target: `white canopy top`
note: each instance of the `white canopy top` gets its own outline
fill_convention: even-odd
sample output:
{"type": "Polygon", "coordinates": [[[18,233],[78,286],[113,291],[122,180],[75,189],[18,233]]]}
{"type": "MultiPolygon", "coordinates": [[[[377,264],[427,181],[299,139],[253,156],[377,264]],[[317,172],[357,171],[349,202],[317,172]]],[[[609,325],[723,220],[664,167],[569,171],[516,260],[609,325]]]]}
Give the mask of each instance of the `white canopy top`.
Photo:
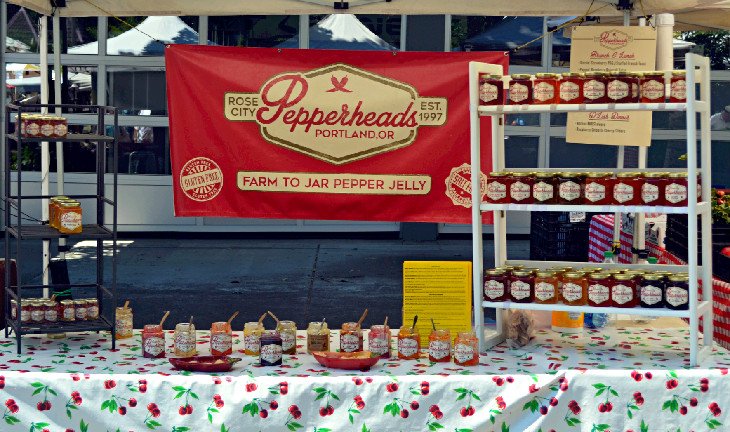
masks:
{"type": "MultiPolygon", "coordinates": [[[[331,14],[321,20],[311,28],[310,35],[309,47],[316,49],[340,49],[381,50],[398,50],[371,31],[353,14],[331,14]]],[[[294,48],[298,47],[298,36],[279,44],[278,47],[287,48],[294,48]]]]}

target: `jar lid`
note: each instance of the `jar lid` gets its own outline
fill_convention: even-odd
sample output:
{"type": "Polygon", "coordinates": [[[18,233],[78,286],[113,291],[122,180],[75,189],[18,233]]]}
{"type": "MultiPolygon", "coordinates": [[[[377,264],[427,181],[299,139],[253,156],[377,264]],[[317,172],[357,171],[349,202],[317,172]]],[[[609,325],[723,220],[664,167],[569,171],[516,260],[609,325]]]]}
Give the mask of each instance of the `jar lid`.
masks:
{"type": "Polygon", "coordinates": [[[584,78],[585,76],[585,74],[584,73],[576,72],[567,72],[561,74],[563,78],[584,78]]]}
{"type": "Polygon", "coordinates": [[[656,178],[667,177],[668,175],[668,173],[664,172],[647,172],[649,173],[645,173],[645,177],[650,178],[656,178]]]}
{"type": "Polygon", "coordinates": [[[643,275],[643,279],[646,280],[655,281],[660,280],[664,278],[664,275],[659,274],[655,273],[648,273],[643,275]]]}
{"type": "Polygon", "coordinates": [[[583,277],[584,276],[583,273],[577,272],[567,272],[563,275],[567,278],[572,279],[578,279],[583,277]]]}
{"type": "Polygon", "coordinates": [[[532,271],[530,270],[514,270],[512,273],[513,275],[518,276],[528,276],[532,275],[532,271]]]}
{"type": "Polygon", "coordinates": [[[513,172],[512,175],[514,177],[528,177],[532,175],[532,173],[528,172],[513,172]]]}
{"type": "Polygon", "coordinates": [[[534,174],[536,178],[551,178],[555,176],[555,173],[545,172],[535,172],[534,174]]]}
{"type": "Polygon", "coordinates": [[[664,76],[664,72],[662,71],[645,71],[647,72],[643,72],[644,76],[656,77],[659,76],[664,76]]]}
{"type": "Polygon", "coordinates": [[[604,279],[611,277],[611,275],[610,273],[602,272],[596,272],[589,275],[589,279],[597,280],[604,279]]]}
{"type": "Polygon", "coordinates": [[[589,172],[588,174],[587,172],[587,177],[591,178],[595,178],[608,177],[612,175],[612,173],[606,172],[589,172]]]}
{"type": "Polygon", "coordinates": [[[637,172],[621,172],[616,175],[619,178],[640,177],[643,176],[643,173],[637,172]]]}
{"type": "Polygon", "coordinates": [[[645,75],[641,72],[630,72],[627,74],[631,77],[640,78],[644,76],[645,75]]]}
{"type": "Polygon", "coordinates": [[[501,171],[503,172],[491,172],[487,175],[490,177],[503,177],[509,175],[507,174],[509,173],[501,171]]]}
{"type": "Polygon", "coordinates": [[[606,77],[608,74],[606,72],[596,71],[588,71],[590,72],[586,72],[585,75],[587,77],[606,77]]]}
{"type": "Polygon", "coordinates": [[[495,268],[493,269],[489,269],[485,271],[486,274],[492,276],[498,276],[503,275],[507,272],[505,271],[507,270],[499,268],[495,268]]]}
{"type": "Polygon", "coordinates": [[[669,174],[670,179],[671,178],[686,178],[688,177],[688,173],[686,172],[673,172],[669,174]]]}
{"type": "Polygon", "coordinates": [[[599,267],[584,267],[577,270],[579,272],[588,273],[592,273],[599,272],[603,270],[603,268],[599,267]]]}
{"type": "Polygon", "coordinates": [[[689,276],[687,275],[679,274],[675,274],[668,277],[669,280],[673,282],[689,282],[689,276]]]}
{"type": "Polygon", "coordinates": [[[684,70],[676,70],[672,71],[672,76],[686,76],[686,71],[684,70]]]}
{"type": "Polygon", "coordinates": [[[615,70],[616,71],[611,71],[610,70],[609,75],[614,76],[629,76],[629,72],[625,71],[621,71],[615,70]]]}
{"type": "Polygon", "coordinates": [[[43,301],[44,306],[49,307],[56,307],[57,305],[58,304],[54,301],[49,300],[44,302],[43,301]]]}
{"type": "Polygon", "coordinates": [[[511,77],[513,79],[530,79],[532,75],[528,74],[512,74],[511,77]]]}
{"type": "MultiPolygon", "coordinates": [[[[62,300],[60,303],[63,305],[72,305],[74,304],[74,300],[66,299],[68,300],[62,300]]],[[[126,308],[121,307],[117,307],[117,309],[124,309],[126,308]]]]}
{"type": "Polygon", "coordinates": [[[535,74],[536,78],[558,78],[559,76],[559,74],[555,73],[537,73],[535,74]]]}
{"type": "Polygon", "coordinates": [[[556,272],[548,270],[541,270],[536,272],[536,276],[539,277],[554,277],[556,276],[556,272]]]}
{"type": "MultiPolygon", "coordinates": [[[[563,267],[552,267],[545,270],[550,271],[557,273],[562,273],[566,271],[566,269],[563,267]]],[[[573,269],[569,269],[567,270],[572,270],[573,269]]]]}
{"type": "Polygon", "coordinates": [[[571,178],[579,177],[581,173],[577,172],[563,172],[559,174],[560,177],[571,178]]]}
{"type": "Polygon", "coordinates": [[[82,299],[76,299],[78,300],[74,300],[74,304],[82,305],[87,303],[87,301],[82,299]]]}
{"type": "Polygon", "coordinates": [[[613,275],[613,276],[615,280],[627,281],[633,279],[635,275],[628,273],[620,273],[613,275]]]}
{"type": "Polygon", "coordinates": [[[280,337],[280,335],[278,331],[276,330],[264,330],[261,337],[262,339],[265,338],[271,338],[280,337]]]}

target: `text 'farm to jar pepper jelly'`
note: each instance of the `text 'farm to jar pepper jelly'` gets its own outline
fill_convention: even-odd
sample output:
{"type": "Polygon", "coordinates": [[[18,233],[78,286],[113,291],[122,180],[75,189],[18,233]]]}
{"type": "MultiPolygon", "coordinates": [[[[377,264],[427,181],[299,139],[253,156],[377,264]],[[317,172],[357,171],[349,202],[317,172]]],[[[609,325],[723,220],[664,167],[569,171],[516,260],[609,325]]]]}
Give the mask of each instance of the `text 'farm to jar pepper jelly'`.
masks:
{"type": "Polygon", "coordinates": [[[535,277],[532,271],[526,270],[516,270],[512,272],[510,280],[510,299],[517,303],[530,303],[534,301],[534,291],[535,277]]]}
{"type": "Polygon", "coordinates": [[[280,366],[282,363],[283,352],[282,347],[282,339],[276,330],[265,330],[262,335],[260,341],[261,346],[260,351],[260,362],[261,366],[280,366]]]}
{"type": "Polygon", "coordinates": [[[459,332],[457,335],[454,345],[454,363],[459,366],[476,366],[479,362],[479,355],[478,340],[474,332],[459,332]]]}
{"type": "Polygon", "coordinates": [[[665,284],[663,275],[653,273],[655,274],[645,274],[641,280],[640,289],[640,305],[644,308],[659,308],[664,307],[664,298],[665,284]]]}
{"type": "Polygon", "coordinates": [[[479,99],[480,105],[504,105],[504,85],[501,75],[488,74],[479,74],[479,99]]]}
{"type": "Polygon", "coordinates": [[[686,79],[686,71],[673,71],[670,81],[670,92],[669,101],[673,103],[685,103],[686,101],[687,90],[686,79]]]}
{"type": "Polygon", "coordinates": [[[533,85],[533,104],[539,105],[552,104],[558,103],[559,89],[558,85],[559,79],[559,75],[554,73],[536,73],[533,85]]]}
{"type": "Polygon", "coordinates": [[[607,205],[611,203],[612,199],[613,181],[611,173],[601,172],[588,172],[585,182],[584,195],[584,203],[594,205],[607,205]]]}
{"type": "Polygon", "coordinates": [[[428,348],[429,361],[434,362],[450,362],[451,358],[451,335],[449,329],[437,329],[432,331],[429,337],[429,350],[428,348]]]}
{"type": "Polygon", "coordinates": [[[545,172],[537,172],[534,176],[534,182],[532,188],[532,196],[534,204],[553,204],[556,202],[557,180],[553,173],[545,172]]]}
{"type": "Polygon", "coordinates": [[[532,102],[533,96],[533,85],[530,74],[512,74],[508,92],[510,104],[518,105],[519,104],[528,104],[532,102]]]}
{"type": "Polygon", "coordinates": [[[584,102],[583,91],[585,76],[583,73],[563,73],[559,83],[559,103],[564,104],[579,104],[584,102]]]}
{"type": "Polygon", "coordinates": [[[509,194],[512,181],[511,173],[503,172],[490,172],[487,181],[487,187],[486,198],[487,202],[497,204],[505,204],[510,202],[510,198],[509,194]]]}
{"type": "Polygon", "coordinates": [[[530,204],[533,202],[532,197],[532,190],[534,182],[534,178],[530,173],[524,172],[514,172],[512,175],[512,182],[510,185],[510,202],[516,204],[530,204]]]}
{"type": "Polygon", "coordinates": [[[505,270],[499,269],[490,269],[485,272],[484,285],[484,301],[504,301],[508,299],[509,276],[505,270]]]}
{"type": "Polygon", "coordinates": [[[664,297],[665,305],[667,308],[675,310],[687,310],[689,303],[689,278],[687,275],[679,274],[669,276],[666,285],[665,293],[664,297]]]}

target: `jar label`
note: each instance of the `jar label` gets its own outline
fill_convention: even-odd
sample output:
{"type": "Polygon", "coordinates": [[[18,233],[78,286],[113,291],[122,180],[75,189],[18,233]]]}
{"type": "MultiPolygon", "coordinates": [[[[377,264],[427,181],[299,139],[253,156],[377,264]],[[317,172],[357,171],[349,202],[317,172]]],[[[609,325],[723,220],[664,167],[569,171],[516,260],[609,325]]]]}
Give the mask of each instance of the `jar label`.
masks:
{"type": "Polygon", "coordinates": [[[328,350],[329,334],[308,334],[307,342],[308,344],[308,351],[324,351],[328,350]]]}
{"type": "Polygon", "coordinates": [[[28,123],[26,130],[27,134],[32,137],[39,136],[40,134],[40,125],[35,122],[31,122],[33,123],[28,123]]]}
{"type": "Polygon", "coordinates": [[[615,303],[620,304],[624,304],[632,301],[634,296],[632,288],[621,284],[617,284],[612,287],[612,298],[615,303]]]}
{"type": "Polygon", "coordinates": [[[585,185],[585,196],[588,201],[592,202],[596,202],[605,199],[606,195],[606,189],[605,185],[596,182],[592,182],[585,185]]]}
{"type": "Polygon", "coordinates": [[[613,80],[608,83],[608,88],[607,93],[609,98],[613,101],[620,100],[628,97],[630,92],[629,84],[620,80],[613,80]]]}
{"type": "Polygon", "coordinates": [[[632,200],[634,196],[634,188],[630,185],[623,183],[619,183],[614,186],[614,198],[617,202],[622,203],[632,200]]]}
{"type": "Polygon", "coordinates": [[[578,98],[580,95],[580,87],[578,84],[571,82],[562,82],[560,85],[560,97],[561,101],[568,102],[578,98]]]}
{"type": "Polygon", "coordinates": [[[31,320],[32,321],[36,322],[40,322],[44,320],[45,314],[43,310],[32,310],[30,314],[31,320]]]}
{"type": "Polygon", "coordinates": [[[99,310],[98,306],[91,306],[87,308],[87,316],[94,319],[98,318],[99,314],[99,310]]]}
{"type": "Polygon", "coordinates": [[[577,200],[580,196],[581,189],[579,184],[575,182],[571,181],[563,182],[559,185],[559,196],[564,199],[570,201],[577,200]]]}
{"type": "Polygon", "coordinates": [[[437,341],[430,341],[429,346],[429,356],[438,360],[448,357],[450,354],[450,343],[446,341],[435,340],[437,341]]]}
{"type": "Polygon", "coordinates": [[[419,343],[417,340],[409,338],[398,338],[398,351],[402,356],[409,357],[413,356],[417,354],[419,350],[419,343]]]}
{"type": "Polygon", "coordinates": [[[250,353],[260,353],[260,336],[256,334],[250,334],[244,336],[244,350],[250,353]]]}
{"type": "MultiPolygon", "coordinates": [[[[131,335],[133,332],[133,324],[131,319],[116,319],[116,331],[117,335],[131,335]]],[[[70,309],[66,309],[64,312],[64,318],[68,320],[67,311],[70,309]]]]}
{"type": "Polygon", "coordinates": [[[555,297],[556,288],[555,285],[545,282],[540,282],[535,284],[535,297],[541,301],[546,301],[555,297]]]}
{"type": "Polygon", "coordinates": [[[509,87],[509,97],[510,101],[515,102],[521,102],[527,99],[529,94],[529,90],[527,86],[519,83],[512,83],[509,87]]]}
{"type": "Polygon", "coordinates": [[[369,351],[379,356],[389,353],[389,341],[385,334],[374,336],[369,338],[369,351]]]}
{"type": "Polygon", "coordinates": [[[61,137],[67,135],[67,125],[63,123],[59,123],[54,126],[54,134],[61,137]]]}
{"type": "Polygon", "coordinates": [[[51,322],[56,322],[58,319],[58,313],[56,309],[54,308],[53,308],[45,310],[44,316],[46,321],[51,322]]]}
{"type": "Polygon", "coordinates": [[[42,136],[48,137],[52,135],[53,135],[54,129],[53,125],[46,123],[45,123],[41,125],[40,130],[42,136]]]}
{"type": "Polygon", "coordinates": [[[670,87],[670,98],[682,100],[686,99],[686,80],[680,80],[672,81],[670,87]]]}
{"type": "Polygon", "coordinates": [[[358,335],[352,334],[341,334],[340,347],[341,351],[346,352],[354,352],[360,350],[360,344],[359,346],[360,339],[358,335]]]}
{"type": "Polygon", "coordinates": [[[498,99],[499,93],[498,87],[496,85],[488,83],[484,83],[480,85],[479,92],[479,97],[482,102],[490,102],[498,99]]]}
{"type": "Polygon", "coordinates": [[[533,99],[542,102],[555,99],[555,86],[546,82],[540,82],[535,84],[533,90],[533,99]]]}
{"type": "Polygon", "coordinates": [[[521,281],[513,281],[510,286],[511,293],[514,299],[520,300],[529,297],[530,293],[530,286],[528,283],[521,281]]]}
{"type": "Polygon", "coordinates": [[[457,343],[454,348],[454,359],[456,363],[465,363],[473,359],[474,359],[476,353],[474,349],[471,345],[465,344],[457,343]]]}
{"type": "Polygon", "coordinates": [[[85,320],[87,317],[87,309],[84,307],[76,307],[75,309],[76,319],[81,320],[85,320]]]}
{"type": "Polygon", "coordinates": [[[588,99],[593,100],[599,99],[605,96],[606,92],[605,84],[597,80],[587,80],[584,85],[584,97],[588,99]]]}
{"type": "Polygon", "coordinates": [[[680,287],[668,287],[666,291],[666,302],[675,307],[688,303],[688,290],[680,287]]]}
{"type": "Polygon", "coordinates": [[[21,322],[25,322],[26,323],[30,321],[31,319],[31,315],[30,311],[26,310],[22,309],[24,310],[21,310],[21,322]]]}
{"type": "Polygon", "coordinates": [[[659,196],[659,190],[658,186],[649,183],[645,183],[642,187],[642,199],[644,203],[649,203],[653,202],[657,200],[659,196]]]}
{"type": "Polygon", "coordinates": [[[65,229],[70,231],[78,229],[82,223],[82,218],[81,214],[77,212],[72,211],[70,212],[66,212],[61,215],[60,220],[60,225],[65,229]]]}
{"type": "MultiPolygon", "coordinates": [[[[64,307],[63,312],[63,319],[66,320],[73,320],[75,317],[75,308],[71,307],[64,307]]],[[[117,327],[119,327],[119,323],[117,323],[117,327]]]]}
{"type": "Polygon", "coordinates": [[[232,335],[225,333],[219,333],[211,335],[210,339],[211,347],[211,351],[222,352],[226,352],[232,349],[232,335]]]}
{"type": "Polygon", "coordinates": [[[260,362],[263,363],[274,364],[278,363],[282,360],[283,350],[281,345],[275,344],[267,344],[262,346],[260,350],[260,362]]]}
{"type": "Polygon", "coordinates": [[[504,283],[493,280],[488,280],[485,285],[485,294],[488,299],[494,299],[502,297],[504,295],[505,291],[504,283]]]}
{"type": "Polygon", "coordinates": [[[175,334],[174,341],[174,345],[176,350],[183,353],[189,353],[195,349],[196,342],[195,337],[191,334],[186,332],[182,332],[184,333],[175,334]]]}
{"type": "Polygon", "coordinates": [[[153,336],[149,337],[144,337],[143,346],[144,353],[150,354],[151,356],[155,357],[159,355],[164,351],[165,347],[165,342],[163,337],[153,336]]]}
{"type": "Polygon", "coordinates": [[[646,98],[650,100],[663,100],[665,95],[665,90],[664,83],[656,80],[650,80],[643,83],[641,87],[641,91],[642,97],[646,98]]]}
{"type": "Polygon", "coordinates": [[[583,289],[580,285],[573,283],[565,283],[563,286],[563,297],[569,302],[574,302],[581,299],[583,296],[583,289]]]}
{"type": "Polygon", "coordinates": [[[282,347],[283,351],[288,351],[294,348],[295,344],[296,335],[294,331],[281,331],[280,335],[282,339],[282,347]]]}
{"type": "Polygon", "coordinates": [[[487,196],[490,200],[495,201],[503,199],[506,197],[506,185],[502,183],[494,181],[488,181],[487,190],[487,196]]]}
{"type": "Polygon", "coordinates": [[[510,187],[510,194],[512,198],[516,201],[523,201],[531,196],[531,190],[529,185],[519,181],[515,181],[510,187]]]}
{"type": "Polygon", "coordinates": [[[641,288],[640,301],[648,305],[652,305],[656,304],[662,300],[662,292],[661,288],[652,285],[648,285],[641,288]]]}
{"type": "Polygon", "coordinates": [[[554,186],[545,182],[541,181],[533,185],[533,198],[539,202],[543,202],[552,199],[554,195],[554,186]]]}
{"type": "Polygon", "coordinates": [[[675,204],[682,201],[687,200],[687,189],[685,185],[675,183],[671,183],[665,187],[665,196],[667,201],[673,204],[675,204]]]}
{"type": "Polygon", "coordinates": [[[600,284],[593,284],[588,286],[588,297],[591,302],[599,304],[603,303],[609,300],[610,296],[610,291],[608,287],[600,284]]]}

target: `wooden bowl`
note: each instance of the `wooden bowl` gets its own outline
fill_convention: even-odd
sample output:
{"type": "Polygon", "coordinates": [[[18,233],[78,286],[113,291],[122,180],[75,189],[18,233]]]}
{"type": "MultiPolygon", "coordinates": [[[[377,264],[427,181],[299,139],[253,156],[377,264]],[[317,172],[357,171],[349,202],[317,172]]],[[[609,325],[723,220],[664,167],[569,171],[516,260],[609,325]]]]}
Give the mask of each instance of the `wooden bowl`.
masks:
{"type": "Polygon", "coordinates": [[[341,352],[312,352],[312,354],[319,363],[324,366],[330,368],[348,370],[366,370],[370,368],[378,362],[379,357],[373,356],[371,352],[367,351],[360,351],[349,353],[341,352]]]}
{"type": "Polygon", "coordinates": [[[192,356],[194,357],[180,358],[169,358],[169,362],[176,368],[182,370],[198,372],[225,372],[230,371],[234,364],[241,360],[240,358],[225,356],[192,356]]]}

